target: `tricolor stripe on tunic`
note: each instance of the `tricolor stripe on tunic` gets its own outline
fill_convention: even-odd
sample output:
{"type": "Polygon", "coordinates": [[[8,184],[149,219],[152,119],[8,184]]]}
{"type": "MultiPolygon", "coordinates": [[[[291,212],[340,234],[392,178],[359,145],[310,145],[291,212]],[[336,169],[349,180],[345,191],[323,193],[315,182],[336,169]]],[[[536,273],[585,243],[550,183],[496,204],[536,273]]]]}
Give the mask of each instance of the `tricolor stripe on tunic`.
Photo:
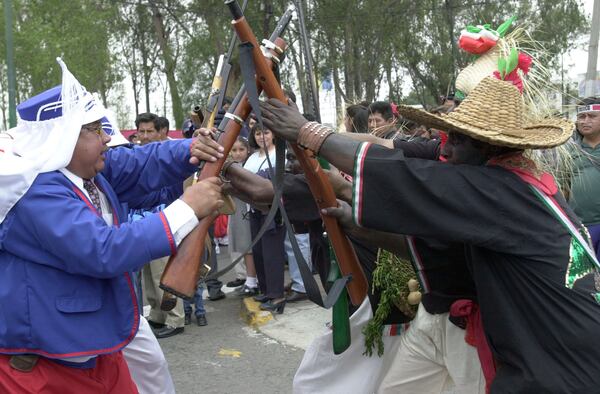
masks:
{"type": "Polygon", "coordinates": [[[364,161],[368,150],[372,143],[364,142],[359,145],[359,147],[355,158],[354,171],[353,200],[353,219],[357,225],[362,226],[362,208],[363,174],[364,161]]]}

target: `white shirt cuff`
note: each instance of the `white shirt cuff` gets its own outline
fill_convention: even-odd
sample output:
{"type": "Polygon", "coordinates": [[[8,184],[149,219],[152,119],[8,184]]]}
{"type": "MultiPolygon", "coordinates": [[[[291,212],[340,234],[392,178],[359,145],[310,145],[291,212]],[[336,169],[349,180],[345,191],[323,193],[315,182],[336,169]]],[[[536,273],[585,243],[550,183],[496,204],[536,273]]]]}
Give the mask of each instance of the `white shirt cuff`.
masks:
{"type": "Polygon", "coordinates": [[[163,210],[163,212],[167,220],[174,238],[177,247],[183,239],[198,225],[199,221],[191,207],[181,199],[177,199],[163,210]]]}

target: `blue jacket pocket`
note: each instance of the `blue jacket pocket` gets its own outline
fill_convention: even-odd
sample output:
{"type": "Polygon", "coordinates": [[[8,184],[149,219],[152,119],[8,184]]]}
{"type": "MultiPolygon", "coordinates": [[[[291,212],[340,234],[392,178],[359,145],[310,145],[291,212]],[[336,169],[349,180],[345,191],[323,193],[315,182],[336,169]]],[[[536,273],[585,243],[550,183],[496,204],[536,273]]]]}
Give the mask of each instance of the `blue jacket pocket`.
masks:
{"type": "Polygon", "coordinates": [[[102,301],[101,297],[93,297],[57,297],[55,305],[58,310],[62,312],[69,313],[92,312],[96,311],[100,309],[102,305],[102,301]]]}

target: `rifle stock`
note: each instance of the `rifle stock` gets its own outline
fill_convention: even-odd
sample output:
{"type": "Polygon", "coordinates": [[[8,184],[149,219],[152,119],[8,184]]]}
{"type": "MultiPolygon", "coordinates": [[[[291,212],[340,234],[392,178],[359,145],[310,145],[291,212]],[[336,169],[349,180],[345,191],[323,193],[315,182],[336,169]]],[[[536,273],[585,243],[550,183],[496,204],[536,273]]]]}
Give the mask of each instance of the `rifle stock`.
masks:
{"type": "MultiPolygon", "coordinates": [[[[186,236],[179,246],[177,253],[171,256],[161,278],[160,286],[165,292],[190,301],[195,293],[199,277],[206,237],[209,228],[215,218],[211,216],[203,218],[195,229],[186,236]]],[[[252,110],[243,86],[238,93],[232,105],[234,112],[230,116],[226,116],[219,126],[220,131],[217,141],[224,149],[224,156],[214,162],[205,162],[198,179],[202,180],[211,177],[218,176],[230,150],[237,139],[243,122],[249,115],[252,110]]],[[[163,297],[162,310],[171,310],[176,304],[172,302],[172,297],[163,297]]],[[[287,44],[281,38],[277,38],[274,43],[280,48],[285,49],[287,44]]],[[[269,59],[264,61],[267,67],[273,67],[273,62],[269,59]]],[[[262,84],[257,80],[257,90],[262,91],[262,84]]],[[[270,51],[271,56],[279,56],[274,51],[270,51]]]]}
{"type": "MultiPolygon", "coordinates": [[[[348,292],[352,303],[357,306],[361,304],[367,294],[367,281],[356,254],[349,240],[345,235],[336,219],[329,217],[323,217],[324,224],[339,263],[340,269],[344,275],[351,275],[351,279],[347,285],[348,292]]],[[[241,42],[250,42],[254,47],[252,53],[255,65],[257,81],[261,82],[264,91],[268,97],[277,99],[284,103],[288,102],[280,85],[260,49],[256,38],[249,24],[245,18],[236,0],[226,0],[225,3],[229,8],[234,19],[231,23],[241,42]]],[[[309,157],[306,151],[295,144],[291,144],[297,158],[305,173],[311,191],[319,208],[325,208],[337,206],[337,200],[332,187],[327,177],[319,165],[316,159],[309,157]]]]}

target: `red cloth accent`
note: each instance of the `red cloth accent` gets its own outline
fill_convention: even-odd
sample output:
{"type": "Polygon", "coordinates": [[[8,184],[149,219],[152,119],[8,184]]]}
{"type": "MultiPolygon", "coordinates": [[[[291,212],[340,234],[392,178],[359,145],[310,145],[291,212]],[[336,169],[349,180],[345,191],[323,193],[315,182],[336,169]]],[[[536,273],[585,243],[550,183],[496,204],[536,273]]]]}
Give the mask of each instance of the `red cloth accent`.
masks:
{"type": "Polygon", "coordinates": [[[393,102],[390,102],[390,105],[392,110],[392,114],[396,117],[400,117],[400,114],[398,110],[398,105],[393,102]]]}
{"type": "Polygon", "coordinates": [[[171,253],[173,256],[177,254],[177,249],[174,238],[167,220],[165,214],[164,216],[164,212],[159,212],[159,216],[161,220],[170,245],[171,253]]]}
{"type": "Polygon", "coordinates": [[[521,70],[524,75],[528,73],[532,62],[532,58],[524,53],[518,53],[518,63],[516,68],[502,78],[501,77],[499,71],[494,71],[493,75],[498,79],[507,81],[513,83],[513,85],[517,87],[521,94],[523,91],[523,82],[517,70],[521,70]]]}
{"type": "Polygon", "coordinates": [[[448,134],[446,132],[440,131],[439,130],[440,142],[440,154],[438,158],[438,160],[442,162],[446,162],[447,161],[446,157],[442,156],[441,153],[444,147],[447,142],[448,138],[448,134]]]}
{"type": "Polygon", "coordinates": [[[494,158],[487,162],[488,165],[496,165],[514,173],[522,179],[523,181],[536,187],[546,194],[552,196],[559,191],[553,176],[548,173],[543,173],[536,175],[537,169],[536,165],[532,160],[525,157],[520,153],[516,154],[510,154],[494,158]]]}
{"type": "Polygon", "coordinates": [[[476,347],[484,376],[486,380],[486,392],[488,392],[496,374],[496,366],[488,343],[484,332],[479,308],[478,304],[470,300],[456,300],[452,305],[450,311],[450,315],[454,317],[462,317],[466,318],[467,323],[466,327],[465,340],[469,345],[476,347]]]}
{"type": "Polygon", "coordinates": [[[495,41],[486,37],[480,37],[479,39],[475,39],[467,36],[461,35],[458,43],[460,48],[470,53],[479,55],[485,53],[496,45],[498,41],[495,41]]]}
{"type": "Polygon", "coordinates": [[[14,369],[9,365],[10,355],[0,355],[0,392],[7,394],[52,393],[67,393],[90,394],[104,393],[109,394],[137,394],[138,390],[132,379],[127,365],[121,352],[98,356],[95,368],[79,369],[63,365],[46,358],[40,357],[37,364],[31,372],[21,372],[14,369]]]}
{"type": "Polygon", "coordinates": [[[218,215],[214,223],[214,236],[218,238],[222,238],[226,236],[227,236],[228,219],[228,215],[218,215]]]}

